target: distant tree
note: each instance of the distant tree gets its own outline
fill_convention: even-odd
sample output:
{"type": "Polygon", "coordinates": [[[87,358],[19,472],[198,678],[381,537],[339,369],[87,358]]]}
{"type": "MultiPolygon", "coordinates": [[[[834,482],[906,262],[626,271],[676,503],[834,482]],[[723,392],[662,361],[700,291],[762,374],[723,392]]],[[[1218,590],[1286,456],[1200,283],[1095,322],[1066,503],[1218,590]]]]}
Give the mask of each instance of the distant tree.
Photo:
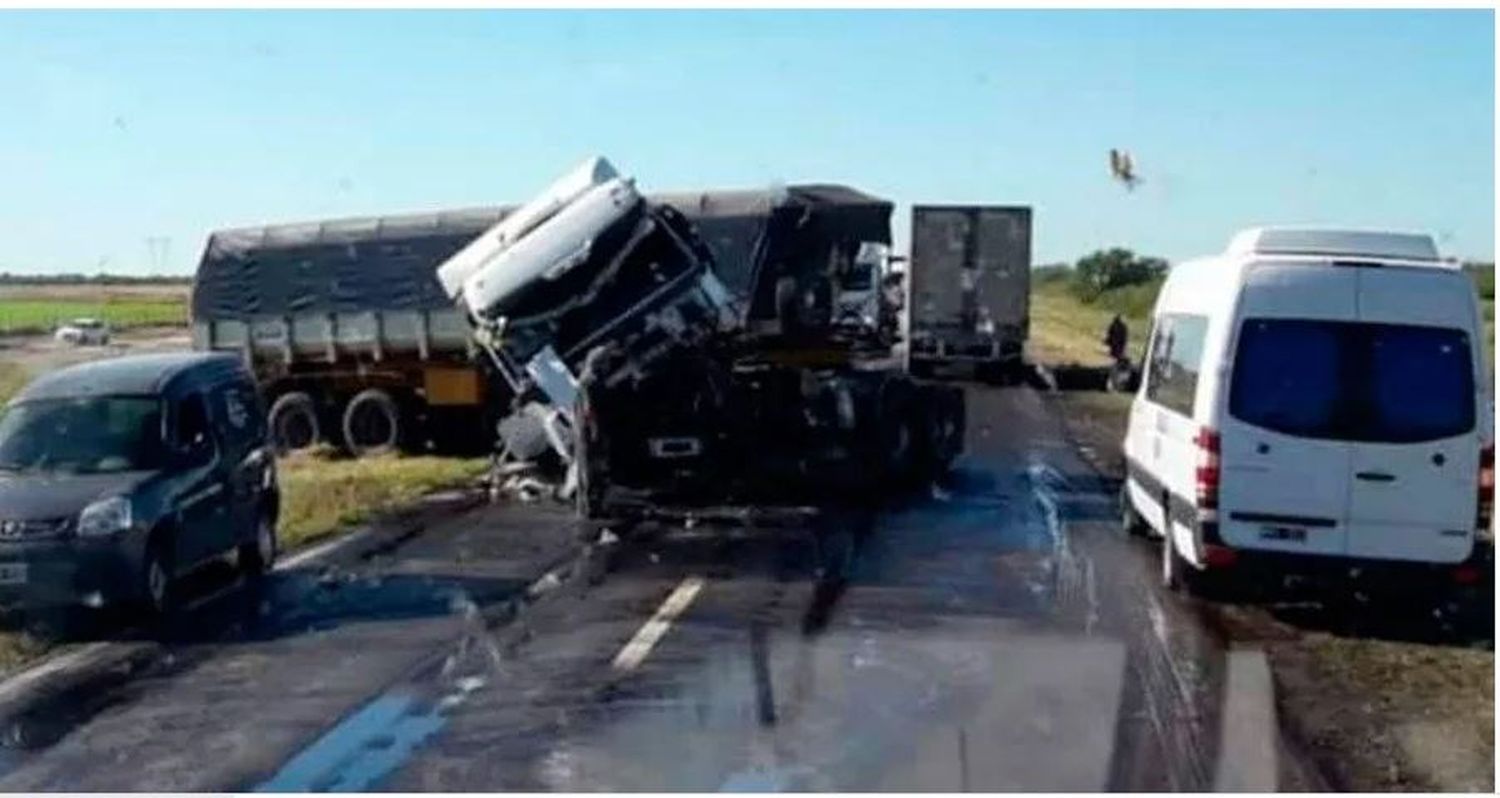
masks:
{"type": "Polygon", "coordinates": [[[1035,283],[1041,284],[1070,281],[1073,274],[1072,266],[1067,264],[1047,264],[1032,268],[1032,278],[1035,283]]]}
{"type": "Polygon", "coordinates": [[[1164,274],[1168,266],[1167,262],[1159,258],[1138,256],[1125,248],[1112,248],[1094,252],[1080,259],[1074,269],[1073,283],[1075,292],[1083,299],[1090,301],[1109,290],[1152,282],[1164,274]]]}

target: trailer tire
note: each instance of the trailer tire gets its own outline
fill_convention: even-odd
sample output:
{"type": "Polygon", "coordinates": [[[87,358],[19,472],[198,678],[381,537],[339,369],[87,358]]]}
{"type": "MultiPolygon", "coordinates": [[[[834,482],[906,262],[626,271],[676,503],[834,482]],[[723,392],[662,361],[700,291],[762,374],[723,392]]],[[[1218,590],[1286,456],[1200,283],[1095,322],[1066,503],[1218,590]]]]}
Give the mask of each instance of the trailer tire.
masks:
{"type": "Polygon", "coordinates": [[[342,429],[345,446],[351,454],[357,457],[382,453],[396,449],[401,440],[402,428],[401,410],[395,399],[385,389],[371,388],[362,391],[349,400],[342,415],[342,429]]]}
{"type": "Polygon", "coordinates": [[[965,396],[961,389],[949,389],[938,395],[930,412],[935,421],[932,431],[932,460],[930,465],[937,474],[945,473],[962,451],[966,434],[966,417],[965,396]]]}
{"type": "Polygon", "coordinates": [[[879,427],[878,435],[872,436],[879,448],[875,462],[880,463],[881,477],[889,484],[903,484],[912,473],[922,448],[921,427],[917,424],[909,394],[909,384],[898,380],[888,380],[880,388],[878,413],[879,427]]]}
{"type": "Polygon", "coordinates": [[[268,414],[270,431],[275,448],[282,453],[299,450],[316,444],[321,438],[320,426],[317,411],[312,397],[307,393],[298,390],[282,394],[272,405],[268,414]]]}

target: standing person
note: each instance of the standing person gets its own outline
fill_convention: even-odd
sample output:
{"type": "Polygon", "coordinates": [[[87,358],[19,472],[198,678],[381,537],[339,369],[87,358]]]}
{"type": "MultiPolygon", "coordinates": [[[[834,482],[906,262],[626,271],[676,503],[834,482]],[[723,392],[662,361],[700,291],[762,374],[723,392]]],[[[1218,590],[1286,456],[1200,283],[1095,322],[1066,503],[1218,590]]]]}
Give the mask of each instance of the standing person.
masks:
{"type": "Polygon", "coordinates": [[[1117,362],[1124,359],[1128,340],[1128,328],[1119,314],[1115,314],[1106,331],[1105,341],[1112,359],[1117,362]]]}

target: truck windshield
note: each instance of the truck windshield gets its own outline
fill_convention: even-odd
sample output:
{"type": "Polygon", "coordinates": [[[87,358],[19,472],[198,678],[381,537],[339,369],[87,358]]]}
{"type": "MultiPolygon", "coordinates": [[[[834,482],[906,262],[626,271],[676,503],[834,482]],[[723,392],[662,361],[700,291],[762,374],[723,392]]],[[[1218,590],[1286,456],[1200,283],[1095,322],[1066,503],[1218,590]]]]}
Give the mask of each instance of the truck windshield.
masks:
{"type": "Polygon", "coordinates": [[[841,275],[840,286],[844,291],[867,291],[873,288],[875,281],[875,270],[873,264],[862,262],[855,262],[841,275]]]}
{"type": "Polygon", "coordinates": [[[1248,319],[1243,323],[1236,352],[1230,394],[1230,415],[1242,421],[1282,433],[1304,437],[1387,443],[1413,443],[1457,436],[1473,429],[1475,422],[1474,378],[1469,337],[1459,329],[1420,326],[1289,319],[1248,319]]]}
{"type": "Polygon", "coordinates": [[[0,413],[0,472],[15,473],[37,472],[104,473],[156,469],[164,464],[164,448],[161,438],[161,412],[159,400],[153,397],[97,397],[46,399],[21,402],[0,413]]]}

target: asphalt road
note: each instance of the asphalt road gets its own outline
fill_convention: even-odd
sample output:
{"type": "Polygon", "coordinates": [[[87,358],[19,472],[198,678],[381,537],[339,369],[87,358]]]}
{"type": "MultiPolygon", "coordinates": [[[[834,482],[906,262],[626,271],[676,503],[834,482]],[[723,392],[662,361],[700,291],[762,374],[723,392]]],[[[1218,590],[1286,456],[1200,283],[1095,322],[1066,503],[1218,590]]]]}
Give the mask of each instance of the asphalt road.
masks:
{"type": "Polygon", "coordinates": [[[1227,688],[1230,657],[1188,604],[1156,588],[1154,548],[1119,531],[1113,495],[1069,444],[1050,406],[1028,388],[971,391],[968,447],[951,480],[905,506],[876,516],[832,514],[810,530],[699,526],[583,549],[566,509],[538,503],[440,512],[371,541],[286,566],[260,586],[214,591],[151,641],[108,643],[140,652],[86,682],[8,713],[0,790],[726,790],[996,790],[1213,789],[1225,762],[1254,761],[1256,724],[1225,724],[1224,708],[1258,701],[1227,688]]]}

